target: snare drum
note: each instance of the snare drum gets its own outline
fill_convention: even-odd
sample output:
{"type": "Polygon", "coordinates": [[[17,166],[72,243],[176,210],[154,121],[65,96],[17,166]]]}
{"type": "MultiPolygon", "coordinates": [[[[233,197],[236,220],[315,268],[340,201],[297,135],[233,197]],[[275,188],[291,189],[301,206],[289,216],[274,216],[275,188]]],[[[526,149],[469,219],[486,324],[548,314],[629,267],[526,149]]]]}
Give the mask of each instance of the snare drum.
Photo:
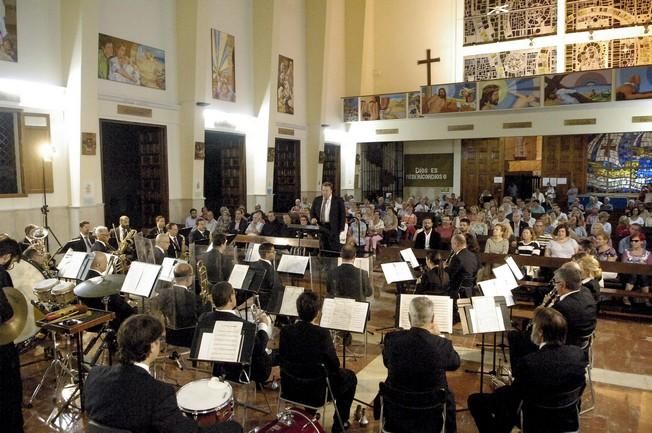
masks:
{"type": "Polygon", "coordinates": [[[295,408],[288,408],[277,415],[277,419],[260,428],[255,429],[256,433],[324,433],[324,430],[314,415],[311,415],[303,409],[295,408]]]}
{"type": "Polygon", "coordinates": [[[76,298],[73,290],[75,285],[71,282],[61,282],[51,289],[51,293],[52,301],[56,304],[61,305],[65,305],[74,303],[76,298]]]}
{"type": "Polygon", "coordinates": [[[233,390],[230,384],[214,377],[210,379],[202,379],[191,382],[183,386],[177,393],[177,402],[180,409],[185,415],[194,419],[201,426],[209,426],[218,423],[224,422],[232,419],[234,410],[233,390]]]}
{"type": "Polygon", "coordinates": [[[51,289],[56,286],[60,282],[56,279],[52,278],[37,282],[33,287],[33,292],[37,298],[39,302],[45,303],[49,303],[53,302],[51,295],[51,289]]]}

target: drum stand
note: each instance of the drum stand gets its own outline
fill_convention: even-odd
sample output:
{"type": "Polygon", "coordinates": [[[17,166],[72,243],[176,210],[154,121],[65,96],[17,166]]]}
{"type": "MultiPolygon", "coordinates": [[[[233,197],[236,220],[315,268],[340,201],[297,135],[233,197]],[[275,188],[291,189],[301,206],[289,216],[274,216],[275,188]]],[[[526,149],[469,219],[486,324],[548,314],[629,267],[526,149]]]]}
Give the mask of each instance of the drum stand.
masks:
{"type": "MultiPolygon", "coordinates": [[[[109,322],[103,324],[99,332],[91,340],[84,351],[84,358],[99,341],[101,342],[99,347],[91,359],[87,363],[90,369],[95,366],[105,350],[108,350],[109,365],[112,365],[112,360],[113,350],[112,345],[115,344],[116,338],[115,331],[110,328],[109,322]]],[[[109,296],[104,296],[102,300],[105,312],[109,312],[108,306],[109,300],[109,296]]]]}

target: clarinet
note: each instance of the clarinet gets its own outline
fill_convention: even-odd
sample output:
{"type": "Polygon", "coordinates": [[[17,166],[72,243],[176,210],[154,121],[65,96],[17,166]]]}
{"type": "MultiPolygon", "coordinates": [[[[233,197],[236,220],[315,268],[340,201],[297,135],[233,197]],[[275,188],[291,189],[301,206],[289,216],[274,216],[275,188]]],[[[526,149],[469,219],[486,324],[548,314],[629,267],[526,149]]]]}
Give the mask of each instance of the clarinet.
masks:
{"type": "Polygon", "coordinates": [[[553,288],[550,292],[545,295],[543,301],[541,305],[546,308],[552,306],[556,300],[558,294],[558,290],[554,287],[553,288]]]}

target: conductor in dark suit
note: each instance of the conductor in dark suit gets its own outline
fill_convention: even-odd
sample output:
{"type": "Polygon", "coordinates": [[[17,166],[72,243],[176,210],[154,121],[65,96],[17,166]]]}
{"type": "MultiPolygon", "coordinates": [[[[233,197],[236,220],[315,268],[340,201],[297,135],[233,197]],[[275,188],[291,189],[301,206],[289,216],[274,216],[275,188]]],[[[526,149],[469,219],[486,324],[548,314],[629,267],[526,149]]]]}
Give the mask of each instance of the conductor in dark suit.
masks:
{"type": "Polygon", "coordinates": [[[365,301],[366,298],[372,295],[372,289],[369,280],[368,272],[354,266],[356,255],[355,247],[346,244],[341,251],[342,264],[336,268],[329,271],[327,278],[327,291],[329,296],[351,298],[359,302],[365,301]]]}
{"type": "Polygon", "coordinates": [[[416,234],[415,238],[414,249],[427,249],[437,250],[442,249],[441,244],[441,238],[438,232],[433,229],[433,223],[431,217],[425,217],[422,222],[423,229],[416,234]]]}
{"type": "Polygon", "coordinates": [[[82,221],[79,225],[80,230],[79,237],[72,239],[69,243],[70,248],[74,251],[79,252],[91,252],[93,247],[94,240],[91,238],[90,229],[90,223],[87,221],[82,221]]]}
{"type": "Polygon", "coordinates": [[[340,251],[341,246],[339,238],[341,233],[345,227],[345,220],[346,214],[344,202],[341,197],[335,197],[332,190],[333,186],[329,181],[322,184],[322,195],[315,198],[312,204],[311,211],[311,224],[318,224],[324,231],[321,240],[321,249],[331,251],[340,251]]]}
{"type": "MultiPolygon", "coordinates": [[[[271,372],[272,366],[276,364],[276,355],[267,354],[266,349],[272,333],[271,318],[261,311],[256,318],[257,328],[251,362],[250,379],[261,384],[266,382],[271,372]]],[[[245,322],[234,310],[237,304],[235,291],[230,283],[226,281],[221,281],[212,286],[211,294],[216,311],[204,313],[200,317],[198,323],[199,329],[212,328],[216,321],[236,321],[245,322]]],[[[219,376],[226,374],[227,379],[234,381],[246,381],[248,374],[240,364],[232,364],[215,362],[213,366],[213,376],[219,376]]]]}
{"type": "Polygon", "coordinates": [[[150,365],[159,356],[163,325],[153,317],[141,314],[133,316],[125,322],[118,332],[118,342],[120,363],[111,367],[103,366],[93,368],[88,375],[85,385],[85,405],[89,419],[107,426],[137,432],[160,432],[164,433],[193,432],[238,433],[243,431],[240,425],[232,421],[223,422],[209,427],[200,427],[190,418],[183,415],[178,407],[174,386],[153,378],[150,371],[150,365]]]}
{"type": "MultiPolygon", "coordinates": [[[[383,361],[388,370],[388,375],[385,383],[395,389],[407,392],[418,392],[433,391],[443,388],[447,390],[447,399],[446,432],[451,433],[456,431],[455,410],[455,402],[454,397],[448,386],[446,375],[446,371],[454,371],[460,367],[460,357],[453,347],[451,341],[439,336],[439,332],[434,322],[434,307],[432,301],[425,297],[416,297],[410,302],[409,311],[410,329],[386,334],[383,352],[383,361]]],[[[430,427],[424,430],[421,424],[423,420],[401,417],[397,419],[387,418],[387,431],[397,431],[396,426],[400,426],[400,431],[420,432],[425,431],[439,431],[430,427]]],[[[434,416],[439,419],[439,414],[434,416]]]]}
{"type": "Polygon", "coordinates": [[[155,245],[154,249],[153,249],[155,261],[156,264],[161,265],[164,259],[167,255],[168,250],[170,246],[170,237],[165,233],[161,233],[156,236],[155,245]]]}
{"type": "Polygon", "coordinates": [[[449,296],[456,298],[463,292],[467,297],[470,297],[476,280],[476,275],[480,267],[479,259],[476,254],[467,249],[466,238],[462,235],[457,234],[452,237],[451,242],[452,252],[448,262],[447,270],[450,282],[449,287],[449,296]]]}
{"type": "Polygon", "coordinates": [[[202,260],[206,266],[208,280],[212,283],[228,280],[233,269],[234,265],[232,258],[226,256],[225,253],[227,241],[226,237],[223,233],[218,233],[213,236],[212,243],[212,249],[202,256],[202,260]]]}
{"type": "MultiPolygon", "coordinates": [[[[518,421],[517,409],[522,399],[527,409],[527,402],[545,397],[554,398],[555,394],[571,391],[584,386],[586,361],[583,351],[578,347],[563,344],[566,339],[566,321],[560,313],[552,308],[538,307],[534,313],[531,341],[539,348],[519,360],[516,364],[512,363],[513,384],[498,388],[493,394],[473,394],[469,396],[468,406],[480,433],[509,433],[518,421]]],[[[530,419],[526,417],[527,431],[539,432],[548,431],[578,431],[575,408],[570,407],[564,410],[555,411],[553,416],[533,412],[530,419]]]]}
{"type": "Polygon", "coordinates": [[[267,311],[275,310],[275,307],[279,305],[283,294],[284,286],[277,271],[274,268],[273,263],[275,255],[275,249],[273,244],[269,243],[262,243],[259,248],[259,254],[261,259],[251,264],[250,269],[265,273],[258,292],[261,309],[262,308],[267,311]]]}
{"type": "MultiPolygon", "coordinates": [[[[295,324],[286,326],[281,329],[279,344],[279,352],[281,369],[296,375],[305,375],[307,371],[311,372],[322,362],[326,367],[342,422],[347,426],[350,412],[357,385],[357,379],[353,371],[341,368],[329,331],[312,323],[318,315],[320,308],[320,300],[314,292],[304,292],[298,298],[296,303],[299,319],[295,324]]],[[[333,425],[333,432],[342,433],[341,426],[334,414],[333,425]]],[[[309,394],[310,389],[304,391],[309,394]]]]}

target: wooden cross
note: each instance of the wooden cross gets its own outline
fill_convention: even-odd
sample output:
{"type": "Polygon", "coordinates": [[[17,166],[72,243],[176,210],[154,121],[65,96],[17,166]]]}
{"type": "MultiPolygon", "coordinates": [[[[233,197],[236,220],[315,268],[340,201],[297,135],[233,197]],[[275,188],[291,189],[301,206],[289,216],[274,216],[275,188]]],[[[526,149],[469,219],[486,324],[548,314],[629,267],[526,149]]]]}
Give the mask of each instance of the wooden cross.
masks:
{"type": "Polygon", "coordinates": [[[418,60],[417,65],[426,64],[427,70],[427,85],[430,86],[432,85],[431,80],[431,63],[440,62],[440,58],[439,57],[435,58],[431,58],[431,50],[427,48],[426,53],[426,59],[420,60],[418,60]]]}

